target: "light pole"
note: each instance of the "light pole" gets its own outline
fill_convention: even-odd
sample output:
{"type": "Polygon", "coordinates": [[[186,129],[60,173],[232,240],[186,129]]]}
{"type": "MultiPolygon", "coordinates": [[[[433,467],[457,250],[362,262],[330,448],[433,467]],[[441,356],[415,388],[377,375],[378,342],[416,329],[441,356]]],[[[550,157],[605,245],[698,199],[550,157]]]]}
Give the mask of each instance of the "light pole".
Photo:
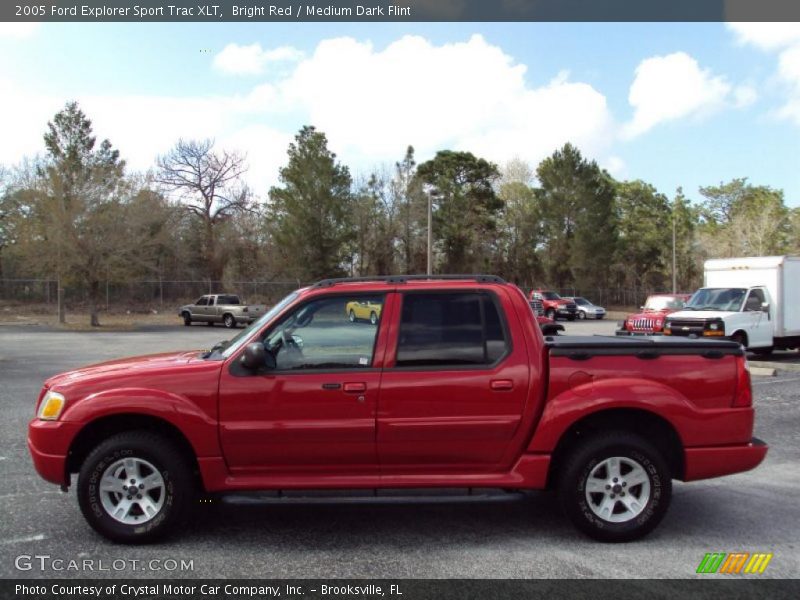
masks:
{"type": "Polygon", "coordinates": [[[672,290],[673,294],[677,294],[677,287],[676,283],[677,279],[676,260],[676,230],[675,207],[677,198],[673,201],[672,212],[672,281],[672,290]]]}
{"type": "Polygon", "coordinates": [[[432,201],[434,193],[434,188],[430,186],[426,189],[427,203],[427,275],[432,275],[432,268],[433,267],[432,254],[432,201]]]}

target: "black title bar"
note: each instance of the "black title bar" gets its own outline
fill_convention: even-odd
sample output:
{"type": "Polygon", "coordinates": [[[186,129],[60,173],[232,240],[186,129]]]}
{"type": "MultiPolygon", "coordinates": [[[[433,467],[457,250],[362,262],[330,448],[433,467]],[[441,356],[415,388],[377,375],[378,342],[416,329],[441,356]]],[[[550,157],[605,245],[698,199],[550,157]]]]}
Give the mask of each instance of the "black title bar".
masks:
{"type": "Polygon", "coordinates": [[[800,21],[800,3],[795,0],[367,0],[331,0],[319,2],[304,0],[211,0],[207,3],[182,0],[1,0],[0,5],[0,21],[105,22],[216,22],[228,21],[251,22],[455,22],[616,21],[625,22],[648,21],[682,22],[687,21],[800,21]]]}

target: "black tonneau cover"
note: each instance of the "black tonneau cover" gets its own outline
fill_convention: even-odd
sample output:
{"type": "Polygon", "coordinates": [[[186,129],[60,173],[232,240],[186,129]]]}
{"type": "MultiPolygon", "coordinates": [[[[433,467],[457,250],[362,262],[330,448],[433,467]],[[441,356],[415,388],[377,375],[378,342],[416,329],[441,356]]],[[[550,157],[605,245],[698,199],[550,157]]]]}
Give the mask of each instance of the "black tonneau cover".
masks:
{"type": "Polygon", "coordinates": [[[545,336],[545,342],[552,356],[565,356],[577,359],[581,359],[602,355],[634,355],[643,358],[655,358],[661,355],[699,355],[708,358],[717,358],[727,355],[742,355],[744,351],[740,344],[729,340],[676,338],[665,336],[652,336],[622,337],[598,335],[594,336],[545,336]]]}

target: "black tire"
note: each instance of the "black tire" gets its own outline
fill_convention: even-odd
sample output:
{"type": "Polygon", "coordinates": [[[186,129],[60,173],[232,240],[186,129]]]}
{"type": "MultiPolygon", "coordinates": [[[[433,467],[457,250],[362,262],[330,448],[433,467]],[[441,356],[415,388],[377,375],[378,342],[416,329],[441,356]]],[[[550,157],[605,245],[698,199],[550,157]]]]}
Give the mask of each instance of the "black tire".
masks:
{"type": "Polygon", "coordinates": [[[585,312],[583,311],[579,311],[577,316],[579,320],[585,320],[587,317],[585,312]]]}
{"type": "MultiPolygon", "coordinates": [[[[582,442],[571,451],[564,463],[558,482],[559,499],[566,514],[575,526],[590,537],[603,542],[626,542],[641,538],[655,528],[664,516],[670,503],[672,487],[671,474],[668,464],[659,451],[644,438],[625,431],[611,431],[594,435],[582,442]],[[614,522],[600,517],[590,505],[586,492],[586,485],[592,472],[602,468],[603,461],[613,457],[619,457],[639,465],[646,474],[649,486],[646,502],[640,512],[621,522],[614,522]]],[[[590,495],[594,506],[616,490],[617,498],[611,497],[611,514],[625,512],[625,501],[619,497],[627,491],[629,500],[633,496],[644,493],[644,484],[623,487],[625,474],[620,470],[619,486],[590,495]]],[[[624,519],[624,514],[617,514],[618,518],[624,519]]]]}
{"type": "Polygon", "coordinates": [[[575,315],[569,315],[567,318],[567,320],[571,322],[574,321],[575,321],[576,317],[575,315]]]}
{"type": "Polygon", "coordinates": [[[210,320],[206,322],[207,326],[212,327],[214,326],[214,322],[210,320]]]}
{"type": "Polygon", "coordinates": [[[132,544],[149,543],[164,537],[180,524],[193,505],[196,492],[191,466],[185,457],[173,443],[164,437],[145,431],[131,431],[115,435],[100,443],[83,462],[78,479],[77,492],[80,509],[90,526],[103,536],[115,542],[132,544]],[[104,507],[98,483],[106,470],[116,462],[127,457],[146,461],[156,467],[163,480],[164,500],[158,512],[143,523],[126,524],[113,518],[104,507]]]}
{"type": "Polygon", "coordinates": [[[184,312],[182,313],[183,321],[185,326],[190,326],[192,325],[192,321],[191,314],[188,312],[184,312]]]}
{"type": "Polygon", "coordinates": [[[229,314],[225,314],[223,317],[223,323],[226,328],[231,329],[236,328],[236,321],[233,315],[229,314]]]}
{"type": "Polygon", "coordinates": [[[351,323],[355,323],[356,319],[355,314],[353,310],[350,310],[348,316],[349,320],[351,323]]]}
{"type": "Polygon", "coordinates": [[[370,315],[370,323],[373,325],[377,325],[378,321],[378,318],[376,313],[375,312],[371,312],[370,315]]]}
{"type": "Polygon", "coordinates": [[[554,321],[556,320],[556,311],[553,309],[549,309],[545,311],[545,316],[550,319],[554,321]]]}
{"type": "Polygon", "coordinates": [[[736,342],[741,345],[747,350],[747,344],[748,342],[746,334],[740,331],[730,336],[730,340],[736,342]]]}

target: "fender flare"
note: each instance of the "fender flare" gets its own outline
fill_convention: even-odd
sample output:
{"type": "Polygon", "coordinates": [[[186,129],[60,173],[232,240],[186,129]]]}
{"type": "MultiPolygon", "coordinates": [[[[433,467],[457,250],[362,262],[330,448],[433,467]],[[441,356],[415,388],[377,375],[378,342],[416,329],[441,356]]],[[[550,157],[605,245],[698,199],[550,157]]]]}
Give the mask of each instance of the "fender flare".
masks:
{"type": "Polygon", "coordinates": [[[151,417],[163,420],[182,433],[192,447],[196,457],[213,456],[221,456],[216,416],[205,413],[197,404],[186,398],[160,390],[145,388],[116,388],[88,396],[66,410],[62,418],[63,420],[82,424],[78,434],[93,423],[104,418],[127,414],[151,417]]]}
{"type": "Polygon", "coordinates": [[[590,382],[572,387],[547,402],[534,434],[527,448],[527,452],[540,453],[550,453],[554,451],[562,437],[575,423],[589,416],[613,409],[633,409],[648,412],[666,421],[675,431],[684,446],[681,423],[688,420],[694,420],[700,418],[699,411],[686,398],[668,386],[653,380],[633,378],[612,378],[594,382],[590,382]]]}

